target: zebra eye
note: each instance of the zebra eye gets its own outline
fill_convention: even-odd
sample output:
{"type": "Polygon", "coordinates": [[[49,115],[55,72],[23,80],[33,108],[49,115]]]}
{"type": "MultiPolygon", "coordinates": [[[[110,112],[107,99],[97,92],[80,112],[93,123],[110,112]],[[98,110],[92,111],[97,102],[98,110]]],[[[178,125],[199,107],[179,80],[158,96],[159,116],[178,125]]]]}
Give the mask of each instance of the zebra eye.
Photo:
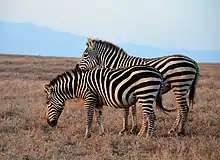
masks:
{"type": "Polygon", "coordinates": [[[85,57],[88,56],[88,52],[87,51],[83,53],[84,58],[85,57]]]}
{"type": "Polygon", "coordinates": [[[83,57],[88,57],[88,54],[84,54],[83,57]]]}
{"type": "Polygon", "coordinates": [[[49,105],[50,103],[50,101],[46,101],[46,104],[49,105]]]}

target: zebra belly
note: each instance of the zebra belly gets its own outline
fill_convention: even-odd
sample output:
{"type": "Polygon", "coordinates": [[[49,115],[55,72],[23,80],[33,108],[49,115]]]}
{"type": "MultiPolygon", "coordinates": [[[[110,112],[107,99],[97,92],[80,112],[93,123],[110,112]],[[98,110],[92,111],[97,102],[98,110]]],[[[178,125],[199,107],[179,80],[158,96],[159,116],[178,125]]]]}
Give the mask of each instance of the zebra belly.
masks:
{"type": "Polygon", "coordinates": [[[118,98],[123,100],[123,102],[121,101],[117,101],[115,96],[109,97],[105,97],[103,100],[103,105],[109,106],[110,107],[119,108],[123,109],[121,108],[127,108],[136,103],[136,99],[134,95],[133,96],[133,92],[132,94],[128,95],[124,96],[126,95],[120,97],[121,98],[118,98]],[[129,97],[127,101],[126,99],[126,96],[128,96],[129,97]]]}

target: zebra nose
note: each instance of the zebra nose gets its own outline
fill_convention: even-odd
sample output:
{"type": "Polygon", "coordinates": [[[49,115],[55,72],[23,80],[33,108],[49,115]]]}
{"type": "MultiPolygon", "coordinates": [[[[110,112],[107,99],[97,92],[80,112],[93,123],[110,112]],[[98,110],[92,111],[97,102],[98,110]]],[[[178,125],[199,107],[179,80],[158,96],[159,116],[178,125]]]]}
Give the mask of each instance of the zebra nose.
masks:
{"type": "Polygon", "coordinates": [[[49,126],[54,127],[57,125],[57,120],[51,120],[53,121],[47,120],[47,124],[48,122],[49,126]]]}

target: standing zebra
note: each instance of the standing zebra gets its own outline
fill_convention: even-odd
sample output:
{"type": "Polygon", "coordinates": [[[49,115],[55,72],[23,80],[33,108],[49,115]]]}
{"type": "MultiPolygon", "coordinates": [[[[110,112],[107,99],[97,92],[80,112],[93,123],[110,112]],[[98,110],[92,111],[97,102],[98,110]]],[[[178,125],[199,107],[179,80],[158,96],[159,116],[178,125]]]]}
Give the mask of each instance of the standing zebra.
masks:
{"type": "Polygon", "coordinates": [[[89,70],[81,70],[77,64],[76,68],[71,71],[65,72],[59,75],[48,84],[44,85],[44,89],[47,94],[46,105],[47,103],[47,111],[46,116],[48,124],[52,127],[56,126],[59,118],[62,112],[65,100],[75,98],[81,98],[85,100],[85,105],[87,113],[87,126],[85,136],[85,138],[89,138],[91,136],[91,132],[92,122],[94,110],[96,111],[97,117],[97,121],[99,125],[99,135],[104,133],[102,118],[102,111],[103,105],[105,105],[117,108],[127,108],[132,105],[138,101],[141,104],[143,116],[143,121],[139,136],[145,136],[149,137],[152,136],[154,129],[155,116],[153,108],[153,103],[160,104],[159,107],[165,111],[169,111],[164,108],[161,104],[161,98],[163,87],[163,81],[162,76],[159,71],[158,71],[152,67],[142,66],[136,66],[125,68],[114,69],[104,68],[97,68],[89,70]],[[148,127],[147,124],[147,119],[148,121],[148,127]]]}
{"type": "MultiPolygon", "coordinates": [[[[184,126],[187,119],[189,107],[188,109],[187,98],[188,96],[189,100],[189,105],[193,106],[193,102],[196,86],[198,80],[199,70],[198,64],[193,60],[187,56],[179,55],[173,55],[149,59],[130,56],[121,48],[109,42],[105,41],[92,39],[88,38],[87,43],[87,47],[83,54],[83,57],[79,64],[82,69],[94,68],[96,66],[102,66],[108,68],[115,68],[128,67],[138,65],[142,65],[151,66],[155,68],[160,71],[163,76],[164,82],[164,87],[163,94],[167,93],[168,91],[173,90],[176,100],[178,107],[178,112],[176,120],[171,129],[169,133],[177,132],[178,135],[184,134],[185,128],[184,126]]],[[[137,124],[136,113],[136,109],[133,105],[132,110],[133,119],[132,128],[135,128],[137,124]]]]}

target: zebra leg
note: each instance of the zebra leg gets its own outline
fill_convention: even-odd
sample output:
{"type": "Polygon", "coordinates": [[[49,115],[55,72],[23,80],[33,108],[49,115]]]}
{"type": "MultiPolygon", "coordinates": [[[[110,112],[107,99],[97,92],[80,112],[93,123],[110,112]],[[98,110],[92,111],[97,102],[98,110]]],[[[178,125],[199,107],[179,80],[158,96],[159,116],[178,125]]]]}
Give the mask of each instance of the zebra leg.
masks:
{"type": "Polygon", "coordinates": [[[141,128],[138,134],[138,136],[150,138],[153,134],[155,129],[155,124],[156,116],[154,112],[153,106],[153,102],[155,101],[149,100],[145,100],[147,99],[141,100],[140,99],[138,100],[142,107],[142,109],[143,119],[141,128]],[[147,124],[148,121],[148,126],[147,124]]]}
{"type": "Polygon", "coordinates": [[[153,134],[155,129],[155,124],[156,116],[153,110],[152,112],[148,112],[147,115],[148,120],[148,124],[147,137],[146,135],[147,138],[152,137],[153,134]]]}
{"type": "Polygon", "coordinates": [[[97,116],[97,120],[99,127],[99,135],[102,135],[100,136],[104,135],[103,119],[102,114],[102,107],[98,107],[100,108],[95,108],[96,116],[97,116]]]}
{"type": "Polygon", "coordinates": [[[181,115],[181,117],[180,122],[177,129],[177,134],[180,135],[184,135],[185,133],[185,124],[187,120],[189,109],[187,102],[186,97],[183,97],[181,98],[185,100],[180,103],[179,101],[180,111],[179,111],[181,115]]]}
{"type": "Polygon", "coordinates": [[[137,135],[140,137],[146,137],[147,129],[147,120],[146,116],[147,118],[146,114],[143,114],[142,123],[139,133],[137,135]]]}
{"type": "Polygon", "coordinates": [[[124,108],[124,112],[123,121],[123,128],[119,133],[120,135],[124,135],[125,132],[128,131],[128,119],[129,111],[129,107],[125,107],[127,108],[124,108]]]}
{"type": "Polygon", "coordinates": [[[130,131],[131,134],[137,133],[137,129],[138,129],[137,125],[137,121],[136,108],[136,104],[131,106],[132,112],[132,129],[130,131]]]}
{"type": "Polygon", "coordinates": [[[152,137],[153,134],[155,129],[155,124],[156,116],[154,112],[153,110],[153,112],[143,113],[143,119],[141,128],[138,134],[138,136],[143,137],[149,138],[152,137]],[[148,121],[148,126],[147,124],[148,121]]]}
{"type": "Polygon", "coordinates": [[[175,93],[176,100],[178,105],[178,112],[176,120],[173,126],[169,132],[168,133],[170,134],[174,132],[178,133],[176,134],[179,135],[184,135],[185,131],[185,127],[184,127],[187,120],[189,108],[187,103],[186,94],[182,93],[181,94],[179,93],[175,93]]]}
{"type": "Polygon", "coordinates": [[[91,104],[92,103],[85,102],[85,104],[87,115],[87,120],[86,127],[87,125],[85,134],[84,138],[86,139],[91,137],[92,125],[93,118],[94,110],[95,105],[91,104]]]}

